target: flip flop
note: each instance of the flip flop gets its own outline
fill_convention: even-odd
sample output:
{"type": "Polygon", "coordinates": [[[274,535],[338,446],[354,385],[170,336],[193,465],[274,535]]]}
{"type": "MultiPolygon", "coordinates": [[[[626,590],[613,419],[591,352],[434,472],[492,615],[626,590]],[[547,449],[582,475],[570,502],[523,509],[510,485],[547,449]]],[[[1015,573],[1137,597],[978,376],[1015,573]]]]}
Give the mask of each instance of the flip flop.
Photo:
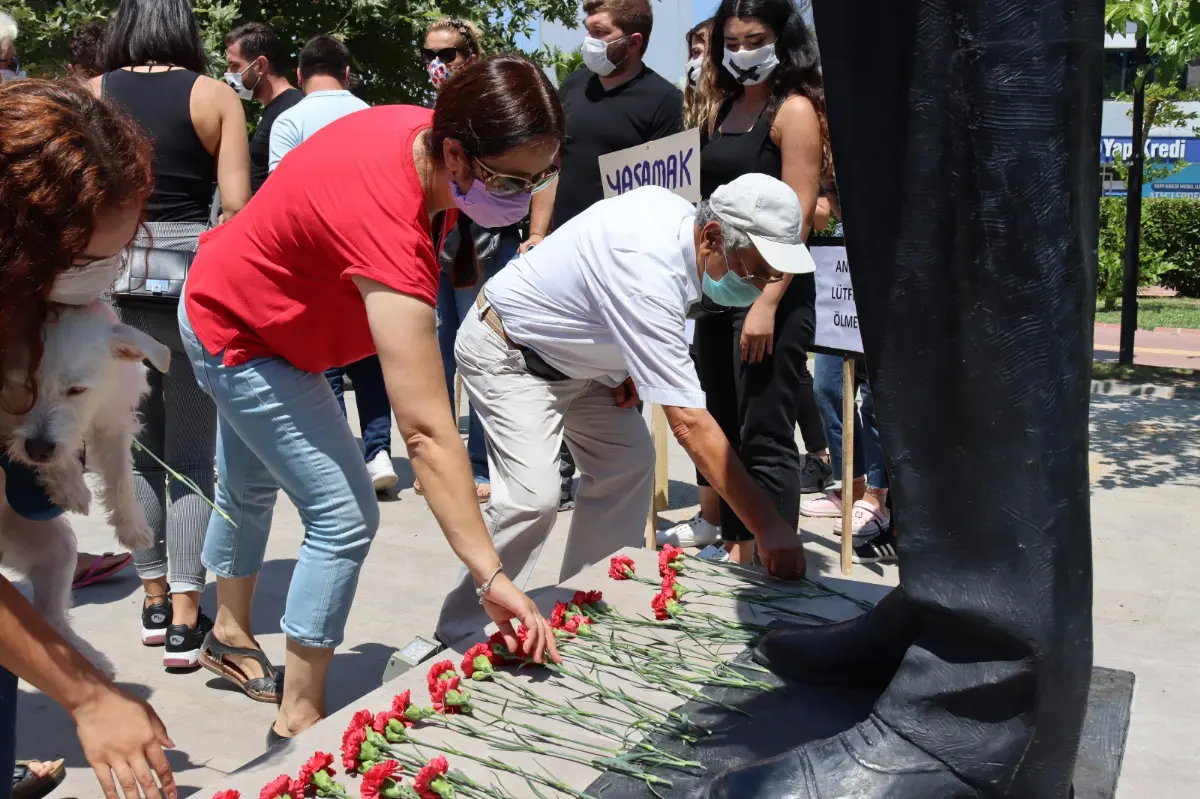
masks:
{"type": "Polygon", "coordinates": [[[65,780],[66,768],[60,759],[52,762],[55,766],[43,777],[37,777],[29,767],[30,763],[43,761],[16,761],[13,773],[12,795],[13,799],[40,799],[48,794],[65,780]]]}
{"type": "Polygon", "coordinates": [[[132,553],[125,553],[119,556],[115,553],[104,553],[97,556],[91,565],[83,575],[72,583],[72,589],[78,589],[110,579],[123,570],[133,561],[132,553]],[[101,568],[105,561],[111,558],[118,558],[114,563],[106,568],[101,568]]]}

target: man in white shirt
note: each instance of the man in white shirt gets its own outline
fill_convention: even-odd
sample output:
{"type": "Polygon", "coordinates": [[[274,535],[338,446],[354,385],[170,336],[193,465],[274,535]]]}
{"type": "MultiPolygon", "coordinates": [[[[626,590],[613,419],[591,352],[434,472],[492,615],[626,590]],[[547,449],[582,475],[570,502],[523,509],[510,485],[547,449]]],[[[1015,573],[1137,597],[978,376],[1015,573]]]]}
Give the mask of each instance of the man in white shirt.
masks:
{"type": "Polygon", "coordinates": [[[308,41],[299,54],[297,74],[305,98],[277,118],[272,126],[269,145],[269,170],[273,172],[284,156],[319,129],[340,118],[368,107],[367,103],[356,97],[348,90],[349,76],[349,51],[345,44],[330,35],[318,35],[308,41]]]}
{"type": "MultiPolygon", "coordinates": [[[[780,517],[770,500],[748,474],[709,412],[688,348],[685,319],[704,294],[723,306],[749,306],[767,283],[815,268],[801,238],[802,212],[795,194],[785,183],[765,175],[748,174],[720,188],[698,207],[662,188],[646,187],[597,203],[562,226],[486,284],[475,309],[460,329],[455,352],[462,382],[488,436],[493,494],[484,516],[506,570],[518,585],[525,584],[556,518],[559,484],[555,455],[564,437],[583,473],[559,579],[565,579],[623,546],[640,544],[651,500],[655,456],[648,429],[634,408],[639,399],[663,405],[672,431],[699,469],[753,531],[763,562],[778,577],[796,579],[804,575],[805,561],[797,531],[780,517]]],[[[463,572],[442,607],[437,636],[449,645],[485,625],[469,575],[463,572]]]]}

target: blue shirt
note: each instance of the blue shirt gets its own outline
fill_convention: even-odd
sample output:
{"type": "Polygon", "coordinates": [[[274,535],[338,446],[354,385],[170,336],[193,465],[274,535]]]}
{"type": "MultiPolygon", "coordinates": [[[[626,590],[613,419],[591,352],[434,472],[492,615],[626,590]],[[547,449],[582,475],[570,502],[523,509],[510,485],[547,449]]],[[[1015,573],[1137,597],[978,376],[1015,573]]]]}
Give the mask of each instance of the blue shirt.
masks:
{"type": "Polygon", "coordinates": [[[269,170],[273,172],[284,156],[314,133],[335,120],[370,106],[347,90],[312,91],[300,102],[280,115],[274,122],[270,135],[269,158],[269,170]]]}

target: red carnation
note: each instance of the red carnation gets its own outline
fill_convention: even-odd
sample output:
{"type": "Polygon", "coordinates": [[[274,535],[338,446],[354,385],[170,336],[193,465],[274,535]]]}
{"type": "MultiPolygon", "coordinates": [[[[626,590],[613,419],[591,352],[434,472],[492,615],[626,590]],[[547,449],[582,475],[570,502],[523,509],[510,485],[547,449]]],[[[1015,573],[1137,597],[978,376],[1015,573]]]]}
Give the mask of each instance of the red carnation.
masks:
{"type": "Polygon", "coordinates": [[[660,593],[655,595],[651,602],[651,606],[654,611],[656,620],[666,620],[670,618],[667,608],[667,601],[675,597],[666,593],[660,593]]]}
{"type": "Polygon", "coordinates": [[[240,794],[237,790],[227,790],[219,791],[213,795],[212,799],[240,799],[240,794]]]}
{"type": "Polygon", "coordinates": [[[380,711],[376,713],[371,726],[374,731],[381,734],[385,733],[388,723],[394,718],[398,717],[391,709],[380,711]]]}
{"type": "Polygon", "coordinates": [[[312,755],[308,761],[302,766],[294,784],[304,791],[312,784],[315,789],[313,778],[318,772],[325,771],[328,777],[332,777],[336,772],[333,766],[334,759],[331,754],[318,751],[312,755]]]}
{"type": "Polygon", "coordinates": [[[636,571],[634,561],[629,557],[625,555],[616,555],[611,558],[609,574],[610,578],[617,580],[625,580],[630,578],[636,571]]]}
{"type": "Polygon", "coordinates": [[[448,680],[440,680],[431,696],[434,710],[445,715],[463,713],[468,701],[469,693],[460,688],[460,678],[456,676],[448,680]]]}
{"type": "Polygon", "coordinates": [[[574,595],[572,603],[584,610],[589,605],[597,604],[602,601],[603,595],[601,591],[577,591],[574,595]]]}
{"type": "Polygon", "coordinates": [[[461,668],[464,675],[470,679],[475,678],[476,672],[480,672],[480,680],[492,673],[491,667],[499,664],[500,660],[486,643],[481,643],[473,646],[465,653],[461,662],[461,668]],[[485,661],[479,661],[479,665],[476,664],[477,659],[482,657],[485,661]]]}
{"type": "Polygon", "coordinates": [[[449,660],[445,660],[436,663],[431,666],[427,676],[427,680],[430,693],[433,694],[437,681],[455,676],[454,664],[449,660]],[[442,676],[447,674],[448,672],[449,676],[442,676]]]}
{"type": "MultiPolygon", "coordinates": [[[[341,751],[343,767],[349,773],[357,773],[361,764],[361,748],[366,739],[366,731],[361,723],[352,722],[343,734],[341,751]]],[[[355,714],[356,720],[359,714],[355,714]]]]}
{"type": "Polygon", "coordinates": [[[411,693],[408,689],[393,698],[391,709],[391,716],[404,724],[405,727],[414,727],[414,722],[408,718],[408,712],[411,705],[410,697],[411,693]]]}
{"type": "Polygon", "coordinates": [[[685,551],[681,548],[667,543],[659,553],[658,563],[660,576],[664,576],[668,570],[675,571],[681,570],[683,566],[682,561],[685,551]]]}
{"type": "Polygon", "coordinates": [[[446,793],[439,792],[437,788],[444,788],[449,787],[443,778],[449,767],[447,759],[443,756],[439,756],[432,759],[426,766],[422,767],[414,779],[413,789],[424,799],[438,799],[446,793]]]}
{"type": "Polygon", "coordinates": [[[395,775],[404,769],[397,761],[387,760],[376,764],[362,776],[361,793],[363,799],[379,799],[387,781],[398,781],[395,775]]]}
{"type": "Polygon", "coordinates": [[[281,775],[264,787],[260,793],[259,799],[300,799],[302,790],[302,786],[297,786],[288,775],[281,775]]]}
{"type": "Polygon", "coordinates": [[[566,615],[568,611],[568,607],[565,602],[557,601],[550,620],[552,629],[561,629],[566,621],[566,615]]]}
{"type": "Polygon", "coordinates": [[[497,664],[516,662],[521,659],[509,650],[507,645],[504,640],[503,636],[500,632],[496,632],[489,637],[488,644],[491,651],[496,659],[497,664]]]}

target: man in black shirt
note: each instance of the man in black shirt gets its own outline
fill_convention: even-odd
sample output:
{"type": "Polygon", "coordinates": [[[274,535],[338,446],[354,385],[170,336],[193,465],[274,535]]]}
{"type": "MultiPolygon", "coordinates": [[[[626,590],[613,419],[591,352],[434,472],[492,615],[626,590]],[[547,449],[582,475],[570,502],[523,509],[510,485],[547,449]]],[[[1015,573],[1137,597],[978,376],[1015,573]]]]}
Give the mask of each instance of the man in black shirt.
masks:
{"type": "MultiPolygon", "coordinates": [[[[567,76],[558,90],[566,118],[566,140],[561,149],[561,171],[556,182],[532,196],[529,237],[521,247],[521,253],[542,241],[544,237],[604,197],[598,160],[601,156],[677,133],[682,130],[683,99],[682,92],[643,63],[653,21],[649,0],[586,0],[583,5],[587,32],[582,51],[586,67],[567,76]]],[[[561,452],[563,481],[560,510],[573,508],[574,462],[564,444],[561,452]]]]}
{"type": "Polygon", "coordinates": [[[250,173],[252,194],[257,192],[269,174],[269,148],[271,127],[278,116],[304,99],[302,92],[293,87],[287,77],[287,63],[285,49],[272,26],[259,22],[250,22],[236,28],[225,37],[227,68],[224,78],[244,100],[254,100],[264,105],[265,109],[250,141],[250,173]]]}

